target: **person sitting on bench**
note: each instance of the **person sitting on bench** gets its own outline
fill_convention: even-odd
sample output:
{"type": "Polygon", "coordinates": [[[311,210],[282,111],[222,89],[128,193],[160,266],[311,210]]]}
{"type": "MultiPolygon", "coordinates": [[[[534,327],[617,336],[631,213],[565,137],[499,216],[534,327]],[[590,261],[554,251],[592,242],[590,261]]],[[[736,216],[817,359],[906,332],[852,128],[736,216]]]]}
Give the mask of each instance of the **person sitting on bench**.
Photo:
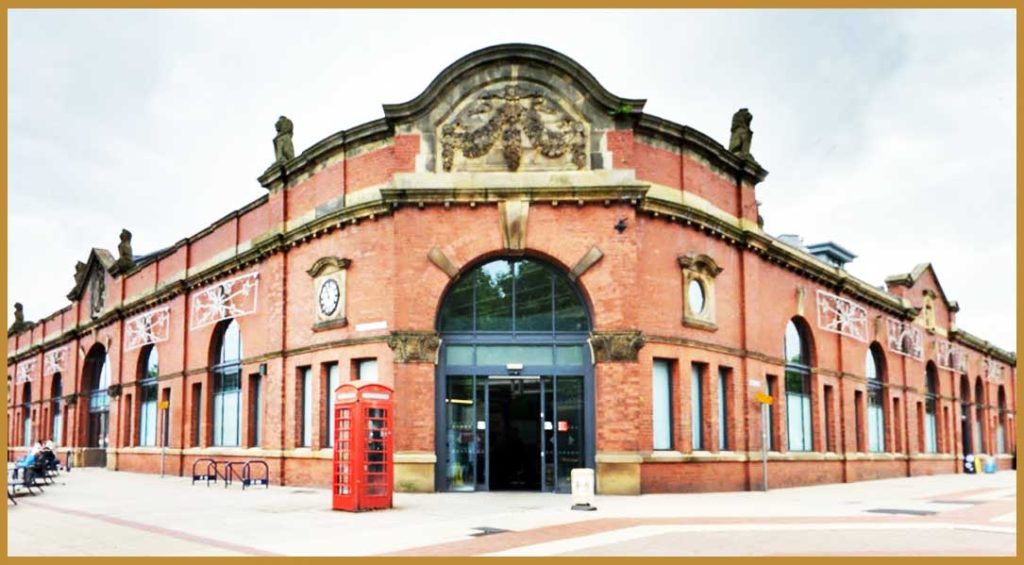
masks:
{"type": "Polygon", "coordinates": [[[12,480],[16,480],[18,477],[19,470],[25,469],[26,471],[35,466],[37,457],[41,454],[42,449],[39,443],[36,444],[29,453],[17,461],[11,478],[12,480]]]}

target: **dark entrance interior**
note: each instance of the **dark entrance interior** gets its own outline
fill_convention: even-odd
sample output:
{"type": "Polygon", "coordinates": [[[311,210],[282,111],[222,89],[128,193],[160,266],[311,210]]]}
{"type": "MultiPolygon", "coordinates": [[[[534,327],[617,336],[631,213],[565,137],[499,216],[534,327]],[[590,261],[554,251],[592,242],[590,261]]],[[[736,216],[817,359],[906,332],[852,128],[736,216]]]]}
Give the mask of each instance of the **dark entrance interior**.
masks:
{"type": "Polygon", "coordinates": [[[541,390],[539,379],[491,379],[489,385],[490,459],[490,490],[541,490],[540,434],[541,390]]]}

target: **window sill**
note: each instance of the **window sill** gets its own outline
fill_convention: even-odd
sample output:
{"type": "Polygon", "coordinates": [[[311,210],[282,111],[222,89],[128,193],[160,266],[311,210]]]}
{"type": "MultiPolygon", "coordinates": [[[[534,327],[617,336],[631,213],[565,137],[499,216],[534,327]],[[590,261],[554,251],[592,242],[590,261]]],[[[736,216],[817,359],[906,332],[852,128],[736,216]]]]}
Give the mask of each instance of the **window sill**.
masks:
{"type": "Polygon", "coordinates": [[[315,332],[325,331],[333,329],[345,327],[348,325],[346,316],[338,319],[324,321],[316,323],[312,326],[312,330],[315,332]]]}
{"type": "Polygon", "coordinates": [[[713,332],[718,330],[716,323],[710,320],[692,317],[688,316],[684,316],[682,323],[684,326],[713,332]]]}

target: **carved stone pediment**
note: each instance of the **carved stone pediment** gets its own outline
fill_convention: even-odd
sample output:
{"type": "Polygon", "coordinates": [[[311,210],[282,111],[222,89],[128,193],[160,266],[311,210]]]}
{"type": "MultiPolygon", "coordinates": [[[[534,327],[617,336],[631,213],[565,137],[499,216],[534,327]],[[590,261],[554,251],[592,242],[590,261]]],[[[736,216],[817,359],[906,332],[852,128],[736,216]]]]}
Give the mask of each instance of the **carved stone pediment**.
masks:
{"type": "Polygon", "coordinates": [[[120,397],[122,390],[122,384],[113,384],[108,387],[107,392],[110,397],[120,397]]]}
{"type": "Polygon", "coordinates": [[[638,352],[645,344],[645,340],[640,331],[630,330],[622,331],[594,332],[590,338],[596,362],[636,362],[638,358],[638,352]]]}
{"type": "Polygon", "coordinates": [[[436,354],[441,341],[437,333],[420,331],[397,331],[391,333],[388,339],[388,344],[394,353],[394,359],[396,363],[435,362],[436,354]]]}
{"type": "Polygon", "coordinates": [[[437,136],[440,146],[440,170],[444,172],[460,171],[578,170],[588,168],[588,143],[590,126],[557,94],[538,85],[521,81],[514,81],[488,87],[466,98],[440,127],[437,136]]]}

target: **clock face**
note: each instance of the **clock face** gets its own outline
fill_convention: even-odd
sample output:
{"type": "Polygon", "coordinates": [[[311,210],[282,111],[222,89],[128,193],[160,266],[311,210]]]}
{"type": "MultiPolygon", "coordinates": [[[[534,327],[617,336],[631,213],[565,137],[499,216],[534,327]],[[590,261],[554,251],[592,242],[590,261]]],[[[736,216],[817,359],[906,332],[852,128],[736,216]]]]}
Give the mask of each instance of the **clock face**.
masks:
{"type": "Polygon", "coordinates": [[[320,286],[319,297],[319,305],[321,313],[326,316],[332,315],[336,310],[338,306],[340,294],[339,286],[336,280],[332,279],[328,279],[320,286]]]}

